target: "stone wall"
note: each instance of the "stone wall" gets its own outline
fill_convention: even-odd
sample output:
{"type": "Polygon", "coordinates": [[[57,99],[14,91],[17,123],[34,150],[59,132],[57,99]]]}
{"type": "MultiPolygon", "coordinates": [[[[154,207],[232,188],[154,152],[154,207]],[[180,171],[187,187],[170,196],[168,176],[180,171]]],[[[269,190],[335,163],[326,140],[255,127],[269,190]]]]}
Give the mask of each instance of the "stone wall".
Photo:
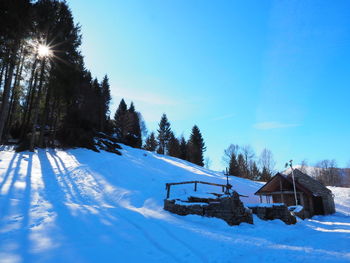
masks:
{"type": "Polygon", "coordinates": [[[270,220],[279,219],[286,223],[287,224],[293,224],[297,223],[295,215],[294,217],[284,204],[272,205],[274,204],[269,204],[265,206],[261,205],[250,205],[248,206],[252,211],[255,214],[261,219],[266,220],[270,220]]]}
{"type": "Polygon", "coordinates": [[[188,206],[185,202],[179,203],[175,200],[164,200],[164,209],[170,212],[180,215],[185,215],[194,214],[209,217],[215,217],[220,218],[227,222],[230,225],[238,225],[243,222],[253,224],[253,218],[250,210],[245,208],[242,202],[240,201],[239,196],[236,192],[233,192],[232,195],[216,199],[215,201],[211,200],[207,203],[203,203],[204,199],[200,204],[192,203],[188,203],[188,206]]]}

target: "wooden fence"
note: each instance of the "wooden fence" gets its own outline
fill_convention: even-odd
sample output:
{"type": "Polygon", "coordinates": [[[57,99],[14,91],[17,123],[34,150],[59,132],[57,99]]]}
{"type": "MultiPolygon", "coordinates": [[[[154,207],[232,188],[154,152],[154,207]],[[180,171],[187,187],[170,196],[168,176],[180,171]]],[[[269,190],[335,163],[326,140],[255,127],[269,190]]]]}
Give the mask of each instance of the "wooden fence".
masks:
{"type": "Polygon", "coordinates": [[[197,184],[204,184],[208,185],[217,186],[222,188],[222,192],[227,193],[232,187],[233,186],[229,184],[223,185],[225,184],[219,184],[207,182],[199,181],[184,181],[186,182],[170,183],[166,183],[167,197],[166,195],[167,200],[170,196],[170,190],[172,185],[190,184],[194,184],[194,191],[197,191],[197,184]],[[225,190],[226,188],[226,192],[225,190]]]}

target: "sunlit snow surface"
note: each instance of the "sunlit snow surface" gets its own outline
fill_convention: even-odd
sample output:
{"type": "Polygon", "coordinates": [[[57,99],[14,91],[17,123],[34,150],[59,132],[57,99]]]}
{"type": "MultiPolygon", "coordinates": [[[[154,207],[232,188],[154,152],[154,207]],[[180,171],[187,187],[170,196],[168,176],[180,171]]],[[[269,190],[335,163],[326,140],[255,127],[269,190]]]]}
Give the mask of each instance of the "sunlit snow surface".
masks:
{"type": "MultiPolygon", "coordinates": [[[[192,180],[199,180],[225,184],[227,180],[219,173],[210,171],[181,160],[126,147],[122,150],[123,156],[104,152],[98,153],[84,149],[68,150],[41,150],[35,153],[15,153],[12,149],[3,147],[0,153],[0,262],[62,262],[66,263],[93,262],[350,262],[350,188],[331,188],[336,198],[337,213],[329,216],[316,216],[289,226],[278,220],[263,221],[254,216],[255,225],[243,224],[239,226],[230,227],[222,220],[197,216],[177,216],[162,210],[165,193],[165,183],[192,180]]],[[[230,178],[230,182],[240,194],[250,196],[242,199],[245,203],[255,203],[259,201],[253,194],[262,184],[239,178],[230,178]]],[[[190,193],[194,189],[186,187],[173,187],[171,193],[172,197],[190,193]]],[[[212,192],[211,186],[198,185],[200,193],[212,192]]]]}

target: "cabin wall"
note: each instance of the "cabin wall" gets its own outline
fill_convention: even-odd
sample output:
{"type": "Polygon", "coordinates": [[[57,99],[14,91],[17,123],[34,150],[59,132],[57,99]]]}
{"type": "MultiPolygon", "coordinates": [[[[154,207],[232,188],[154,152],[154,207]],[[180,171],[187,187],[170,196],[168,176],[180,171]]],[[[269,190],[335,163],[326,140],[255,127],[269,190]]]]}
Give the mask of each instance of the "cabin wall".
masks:
{"type": "MultiPolygon", "coordinates": [[[[313,209],[314,204],[312,199],[312,195],[311,197],[307,195],[302,193],[298,193],[298,204],[299,204],[304,207],[304,214],[305,218],[309,218],[313,216],[314,214],[314,207],[313,209]]],[[[295,204],[295,199],[294,194],[287,194],[283,195],[283,202],[280,194],[275,194],[277,195],[272,195],[273,201],[273,203],[283,203],[287,206],[294,206],[295,204]]]]}
{"type": "Polygon", "coordinates": [[[314,213],[313,204],[312,196],[311,196],[304,194],[303,193],[300,199],[301,199],[300,205],[304,207],[303,214],[304,218],[308,218],[312,217],[314,213]]]}
{"type": "Polygon", "coordinates": [[[287,206],[291,206],[295,205],[295,199],[293,194],[284,194],[283,197],[283,202],[282,199],[281,194],[275,194],[277,195],[272,195],[273,201],[273,203],[283,203],[287,206]]]}
{"type": "Polygon", "coordinates": [[[311,198],[308,198],[309,210],[310,216],[309,214],[310,219],[314,214],[314,205],[312,197],[310,197],[311,198]]]}
{"type": "Polygon", "coordinates": [[[332,196],[333,195],[329,195],[325,196],[322,196],[323,205],[324,209],[324,213],[326,214],[330,214],[335,213],[335,209],[334,200],[332,196]]]}
{"type": "MultiPolygon", "coordinates": [[[[306,217],[311,217],[317,214],[330,214],[335,213],[335,208],[333,195],[325,188],[320,186],[320,183],[319,183],[307,175],[303,176],[300,175],[303,175],[299,170],[300,176],[297,177],[296,182],[298,183],[297,192],[298,204],[303,205],[306,217]]],[[[294,194],[288,194],[294,191],[293,184],[283,176],[278,174],[274,177],[260,189],[258,190],[257,195],[269,197],[272,197],[272,203],[283,203],[287,206],[295,206],[295,199],[294,194]],[[290,192],[287,194],[283,194],[283,198],[280,192],[290,192]]]]}

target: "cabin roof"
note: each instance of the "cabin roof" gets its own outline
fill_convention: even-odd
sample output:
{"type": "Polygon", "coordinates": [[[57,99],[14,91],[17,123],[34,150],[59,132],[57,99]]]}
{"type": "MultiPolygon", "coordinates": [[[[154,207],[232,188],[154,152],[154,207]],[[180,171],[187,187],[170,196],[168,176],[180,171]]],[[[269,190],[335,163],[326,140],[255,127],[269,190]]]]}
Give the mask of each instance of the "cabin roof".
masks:
{"type": "MultiPolygon", "coordinates": [[[[323,185],[318,181],[297,169],[294,169],[294,174],[296,189],[298,191],[300,191],[310,195],[321,196],[331,194],[331,191],[323,185]]],[[[273,177],[254,194],[258,195],[262,195],[274,192],[270,190],[278,181],[279,178],[286,181],[293,185],[292,174],[291,172],[287,174],[278,173],[273,177]]]]}

